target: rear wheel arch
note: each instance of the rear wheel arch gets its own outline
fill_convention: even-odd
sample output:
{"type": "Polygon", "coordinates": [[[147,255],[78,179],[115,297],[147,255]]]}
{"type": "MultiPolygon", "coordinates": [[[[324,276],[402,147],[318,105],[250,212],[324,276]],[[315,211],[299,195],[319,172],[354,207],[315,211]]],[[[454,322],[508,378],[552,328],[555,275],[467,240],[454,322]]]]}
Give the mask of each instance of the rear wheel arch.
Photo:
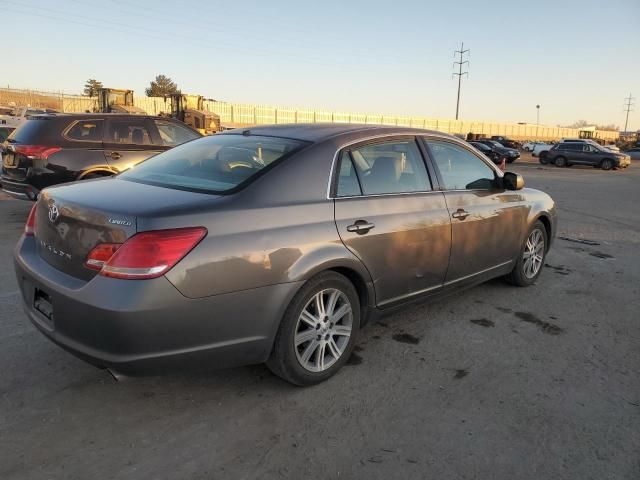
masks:
{"type": "Polygon", "coordinates": [[[334,267],[327,270],[338,273],[344,276],[352,283],[356,290],[360,301],[361,321],[361,326],[367,324],[368,316],[372,302],[372,292],[370,292],[366,282],[362,275],[352,268],[346,267],[334,267]]]}

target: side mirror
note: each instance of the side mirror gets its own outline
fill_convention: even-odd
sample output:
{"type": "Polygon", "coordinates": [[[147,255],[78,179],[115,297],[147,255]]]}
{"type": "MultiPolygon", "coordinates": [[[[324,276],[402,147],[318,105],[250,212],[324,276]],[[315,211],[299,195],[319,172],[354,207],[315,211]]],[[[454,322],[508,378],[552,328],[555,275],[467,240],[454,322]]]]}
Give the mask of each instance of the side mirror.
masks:
{"type": "Polygon", "coordinates": [[[519,190],[525,187],[525,183],[523,177],[519,174],[514,173],[510,172],[505,172],[502,181],[503,187],[508,190],[519,190]]]}

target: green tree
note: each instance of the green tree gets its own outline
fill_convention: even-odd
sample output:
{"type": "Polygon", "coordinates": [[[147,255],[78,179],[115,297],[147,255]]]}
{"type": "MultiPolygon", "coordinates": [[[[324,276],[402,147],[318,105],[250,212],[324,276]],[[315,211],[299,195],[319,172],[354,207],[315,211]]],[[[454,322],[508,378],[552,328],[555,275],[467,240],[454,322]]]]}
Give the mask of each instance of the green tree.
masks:
{"type": "Polygon", "coordinates": [[[150,97],[162,97],[174,93],[178,93],[178,88],[176,84],[168,77],[164,75],[156,75],[155,80],[150,82],[150,87],[146,89],[146,95],[150,97]]]}
{"type": "Polygon", "coordinates": [[[103,87],[103,83],[99,81],[94,79],[90,79],[86,81],[84,88],[84,95],[87,96],[92,97],[97,96],[97,91],[98,89],[103,87]]]}

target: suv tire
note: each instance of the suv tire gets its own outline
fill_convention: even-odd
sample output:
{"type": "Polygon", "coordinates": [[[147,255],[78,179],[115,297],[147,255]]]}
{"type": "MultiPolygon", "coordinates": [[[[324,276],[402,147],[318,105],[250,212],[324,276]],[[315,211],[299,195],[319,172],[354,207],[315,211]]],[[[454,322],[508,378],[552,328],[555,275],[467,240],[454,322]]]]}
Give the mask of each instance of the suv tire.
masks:
{"type": "Polygon", "coordinates": [[[559,156],[555,158],[555,163],[556,167],[558,167],[562,168],[567,166],[568,165],[567,160],[566,158],[562,156],[559,156]]]}
{"type": "Polygon", "coordinates": [[[602,160],[600,164],[600,168],[603,170],[611,170],[614,166],[614,164],[612,160],[608,158],[606,158],[602,160]]]}

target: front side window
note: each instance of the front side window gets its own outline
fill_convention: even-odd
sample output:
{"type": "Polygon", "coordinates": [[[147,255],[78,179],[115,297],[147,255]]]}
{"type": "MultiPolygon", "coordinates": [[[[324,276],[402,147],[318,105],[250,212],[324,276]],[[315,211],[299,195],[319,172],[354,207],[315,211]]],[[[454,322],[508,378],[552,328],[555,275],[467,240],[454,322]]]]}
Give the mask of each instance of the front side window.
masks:
{"type": "Polygon", "coordinates": [[[133,120],[113,120],[109,122],[108,134],[106,142],[120,144],[147,145],[152,144],[151,137],[144,121],[131,119],[133,120]]]}
{"type": "Polygon", "coordinates": [[[159,120],[154,120],[164,146],[175,146],[181,144],[199,137],[199,135],[190,129],[172,122],[170,122],[159,120]]]}
{"type": "Polygon", "coordinates": [[[72,140],[78,141],[95,142],[102,142],[103,138],[103,128],[104,120],[81,120],[74,123],[69,127],[65,134],[66,137],[72,140]]]}
{"type": "Polygon", "coordinates": [[[465,190],[490,189],[494,187],[495,179],[495,172],[482,160],[475,155],[460,146],[446,142],[427,140],[433,159],[441,175],[444,184],[444,188],[450,190],[465,190]]]}
{"type": "Polygon", "coordinates": [[[415,141],[411,140],[397,140],[384,143],[368,145],[350,150],[351,158],[363,195],[404,193],[430,191],[431,186],[423,159],[415,141]]]}
{"type": "Polygon", "coordinates": [[[184,144],[152,157],[121,174],[120,178],[164,187],[213,193],[226,193],[255,176],[273,163],[305,146],[306,142],[283,138],[227,134],[206,137],[184,144]]]}

